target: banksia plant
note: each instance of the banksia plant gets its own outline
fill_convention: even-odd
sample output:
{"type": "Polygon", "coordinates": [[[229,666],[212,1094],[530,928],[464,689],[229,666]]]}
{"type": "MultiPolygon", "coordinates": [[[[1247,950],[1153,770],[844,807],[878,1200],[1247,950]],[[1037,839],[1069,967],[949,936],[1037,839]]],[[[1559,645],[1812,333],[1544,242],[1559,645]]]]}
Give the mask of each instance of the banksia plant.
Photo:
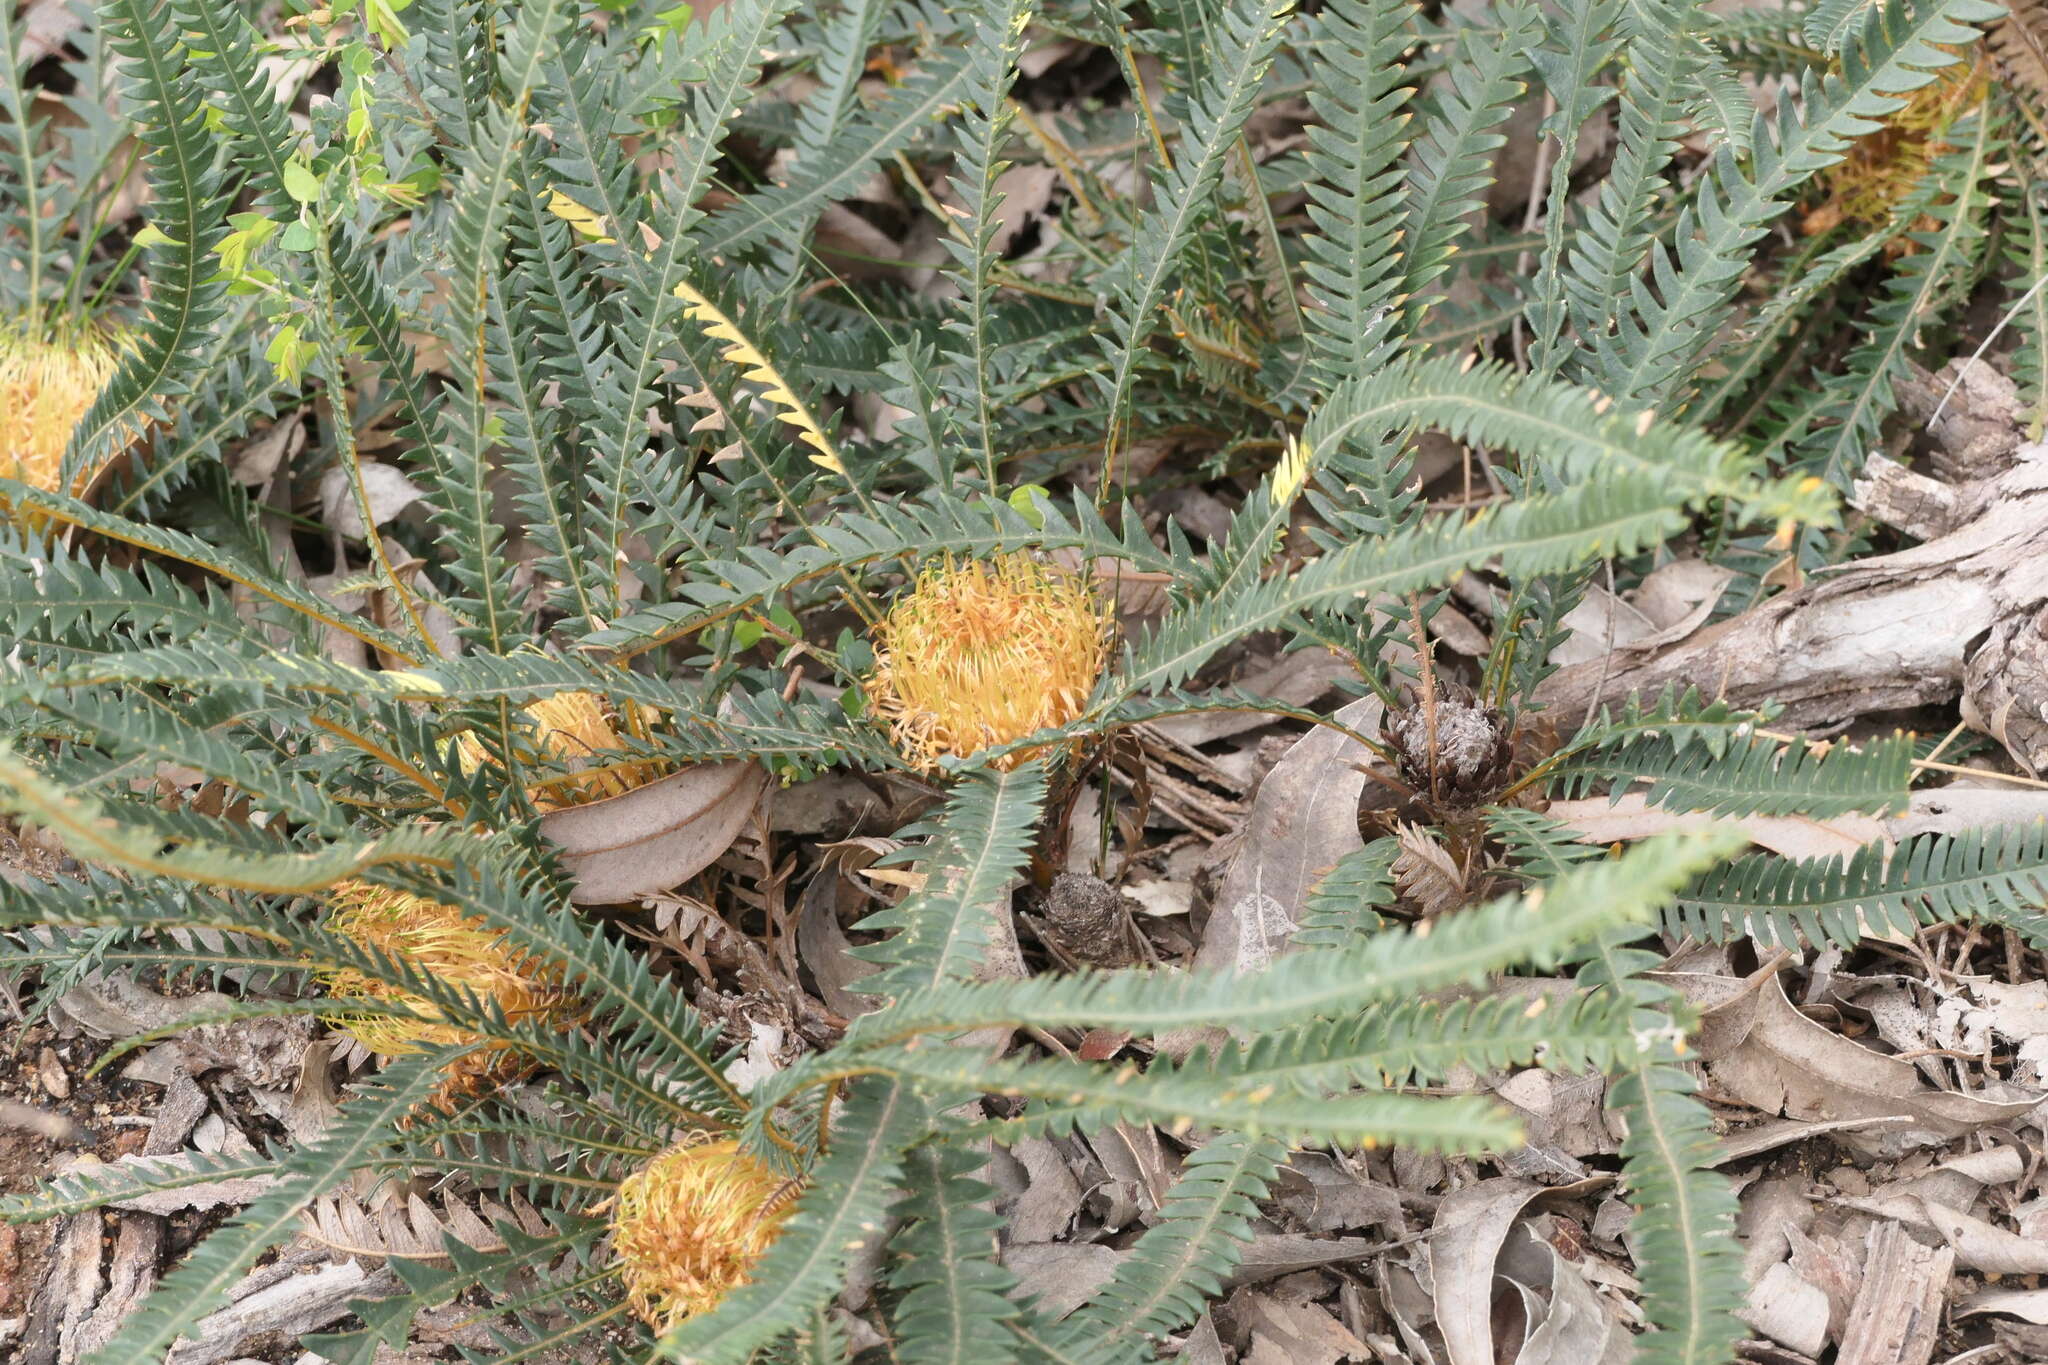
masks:
{"type": "Polygon", "coordinates": [[[715,1306],[733,1289],[747,1282],[757,1262],[777,1236],[788,1213],[790,1183],[729,1140],[707,1140],[699,1133],[668,1149],[621,1183],[613,1207],[610,1238],[631,1307],[649,1325],[661,1331],[715,1306]]]}
{"type": "Polygon", "coordinates": [[[71,433],[116,370],[120,350],[103,332],[90,327],[66,328],[47,335],[38,329],[15,325],[0,331],[0,474],[48,491],[58,491],[63,458],[71,433]]]}
{"type": "MultiPolygon", "coordinates": [[[[424,974],[493,1002],[509,1023],[531,1018],[562,1018],[570,1012],[574,996],[560,984],[560,974],[516,951],[501,935],[450,906],[358,879],[338,883],[330,892],[327,930],[360,946],[403,961],[424,974]]],[[[373,1000],[402,1007],[407,1015],[373,1014],[342,1017],[336,1028],[370,1052],[385,1057],[471,1042],[480,1046],[451,1066],[446,1091],[458,1092],[484,1080],[516,1072],[520,1062],[504,1042],[486,1039],[446,1021],[440,1009],[428,1000],[365,972],[347,968],[325,974],[324,983],[333,998],[373,1000]]]]}
{"type": "MultiPolygon", "coordinates": [[[[94,974],[192,972],[220,987],[225,1017],[276,1015],[278,984],[314,970],[361,1045],[399,1057],[353,1084],[318,1140],[248,1159],[277,1182],[261,1207],[212,1229],[97,1352],[102,1363],[166,1360],[329,1192],[402,1168],[449,1198],[520,1207],[499,1243],[445,1255],[308,1351],[366,1361],[451,1301],[504,1351],[704,1361],[845,1360],[853,1330],[894,1359],[1138,1359],[1190,1327],[1241,1262],[1289,1149],[1385,1146],[1505,1163],[1529,1138],[1515,1114],[1445,1081],[1530,1066],[1604,1076],[1630,1235],[1643,1365],[1718,1365],[1745,1340],[1743,1256],[1709,1112],[1679,1046],[1692,1013],[1659,972],[1665,939],[1840,946],[1950,920],[2047,944],[2048,835],[2014,826],[1802,860],[1745,848],[1747,817],[1880,817],[1906,806],[1919,771],[1910,741],[1810,751],[1721,701],[1616,697],[1603,662],[1583,722],[1541,702],[1594,583],[1620,597],[1675,555],[1728,571],[1714,607],[1736,608],[1862,554],[1878,525],[1835,526],[1827,496],[1889,442],[1904,371],[1990,304],[2013,303],[2023,401],[2039,406],[2048,234],[2009,90],[1957,118],[1928,87],[2006,10],[1990,0],[1831,0],[1725,16],[1696,5],[1482,3],[1443,17],[1408,0],[1227,0],[1211,5],[831,5],[754,0],[597,17],[562,0],[372,7],[298,6],[288,22],[319,69],[276,99],[268,7],[180,0],[81,8],[75,63],[0,27],[0,321],[122,310],[122,360],[70,442],[96,455],[152,422],[132,471],[59,542],[1,533],[0,812],[59,835],[84,875],[0,881],[0,972],[51,993],[94,974]],[[1025,885],[1079,855],[1112,877],[1228,831],[1145,791],[1249,775],[1133,744],[1089,821],[1050,751],[1182,714],[1302,711],[1295,680],[1255,661],[1334,647],[1389,704],[1404,683],[1386,608],[1462,585],[1494,608],[1482,654],[1446,661],[1433,703],[1361,735],[1416,798],[1392,812],[1454,864],[1432,918],[1394,840],[1329,847],[1319,880],[1265,875],[1290,853],[1250,829],[1229,871],[1258,894],[1206,923],[1136,924],[1158,967],[1074,973],[1056,950],[1007,970],[1025,885]],[[1204,1132],[1106,1283],[1078,1307],[1012,1298],[989,1153],[1050,1132],[1204,1132]],[[834,841],[890,833],[897,792],[848,814],[832,788],[723,876],[724,924],[591,896],[596,864],[705,848],[762,777],[916,768],[947,780],[891,843],[895,897],[814,950],[787,911],[853,912],[834,841]],[[1867,239],[1783,250],[1780,223],[1866,133],[1920,124],[1948,144],[1867,239]],[[1064,138],[1025,53],[1042,23],[1102,72],[1165,53],[1064,138]],[[296,515],[331,472],[366,502],[373,463],[408,477],[421,515],[359,541],[296,515]],[[1536,805],[1636,790],[1683,828],[1612,855],[1536,805]],[[878,230],[911,243],[944,236],[943,286],[829,224],[880,168],[904,194],[878,230]],[[1541,109],[1546,148],[1597,135],[1613,155],[1499,178],[1499,141],[1541,109]],[[1126,647],[1094,565],[1173,589],[1126,647]],[[320,931],[302,901],[338,865],[380,867],[419,897],[346,883],[320,931]],[[1010,233],[1005,161],[1064,186],[1010,233]],[[168,758],[205,784],[185,810],[133,776],[168,758]],[[694,763],[711,805],[661,800],[637,782],[694,763]],[[895,609],[851,650],[839,632],[875,596],[895,609]],[[1217,1020],[1230,1035],[1174,1063],[1172,1039],[1217,1020]],[[1543,1011],[1485,981],[1542,973],[1543,1011]],[[130,155],[150,181],[147,234],[131,219],[130,155]],[[1748,76],[1777,96],[1761,131],[1737,91],[1748,76]],[[545,1060],[546,1094],[491,1083],[545,1060]],[[820,1316],[858,1284],[860,1324],[820,1316]]],[[[192,1184],[187,1162],[84,1166],[0,1202],[0,1219],[66,1217],[192,1184]]]]}
{"type": "MultiPolygon", "coordinates": [[[[945,757],[963,758],[1079,717],[1103,668],[1109,641],[1109,617],[1087,584],[1022,555],[988,561],[948,562],[923,574],[911,591],[897,601],[877,630],[876,665],[868,686],[877,713],[888,721],[897,747],[915,767],[930,771],[945,757]]],[[[1009,770],[1029,754],[1023,751],[998,758],[993,766],[1009,770]]]]}
{"type": "MultiPolygon", "coordinates": [[[[662,775],[664,765],[654,760],[618,761],[628,735],[644,738],[645,717],[619,715],[595,692],[573,689],[527,705],[522,713],[532,728],[535,744],[519,751],[521,763],[543,762],[568,768],[568,773],[537,780],[527,790],[535,809],[544,813],[622,794],[662,775]]],[[[480,741],[472,733],[459,740],[459,752],[466,766],[476,767],[493,761],[480,741]]]]}

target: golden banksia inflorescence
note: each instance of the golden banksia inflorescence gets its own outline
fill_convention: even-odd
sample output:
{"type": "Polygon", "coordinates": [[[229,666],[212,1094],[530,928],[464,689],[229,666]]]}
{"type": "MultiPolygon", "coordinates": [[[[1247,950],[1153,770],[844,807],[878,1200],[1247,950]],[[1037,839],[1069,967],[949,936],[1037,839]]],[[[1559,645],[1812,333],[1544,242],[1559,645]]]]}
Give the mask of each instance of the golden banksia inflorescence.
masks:
{"type": "MultiPolygon", "coordinates": [[[[574,995],[561,984],[560,973],[512,947],[499,932],[447,905],[365,881],[349,880],[330,888],[326,928],[337,936],[403,961],[424,974],[493,1002],[509,1021],[567,1017],[574,1012],[574,995]]],[[[428,1048],[483,1042],[475,1034],[448,1022],[433,1002],[351,967],[323,974],[330,996],[378,1001],[402,1007],[407,1014],[346,1016],[335,1022],[338,1029],[378,1056],[400,1055],[428,1048]]],[[[454,1088],[517,1071],[521,1063],[504,1042],[494,1040],[454,1064],[449,1079],[454,1088]]]]}
{"type": "MultiPolygon", "coordinates": [[[[897,601],[877,629],[876,664],[867,686],[875,709],[888,722],[899,749],[917,767],[933,771],[942,757],[964,757],[1079,717],[1104,665],[1110,641],[1110,617],[1087,583],[1022,555],[990,561],[947,562],[924,573],[912,589],[897,601]]],[[[1029,754],[1023,750],[1000,759],[995,766],[1010,768],[1029,754]]]]}
{"type": "Polygon", "coordinates": [[[47,338],[14,323],[0,326],[0,474],[48,491],[57,491],[65,449],[74,429],[114,373],[119,361],[119,348],[105,333],[90,327],[68,329],[47,338]]]}
{"type": "MultiPolygon", "coordinates": [[[[664,765],[656,761],[620,761],[627,733],[645,732],[645,720],[630,721],[614,713],[601,695],[587,690],[566,691],[529,704],[522,713],[538,746],[520,753],[523,763],[542,759],[571,769],[567,775],[543,778],[528,789],[536,809],[544,813],[622,794],[663,775],[664,765]]],[[[476,767],[491,761],[486,749],[473,733],[463,735],[458,748],[466,767],[476,767]]]]}
{"type": "Polygon", "coordinates": [[[753,1269],[781,1229],[791,1205],[792,1184],[729,1140],[711,1140],[699,1133],[666,1150],[621,1183],[613,1204],[610,1239],[631,1307],[648,1324],[661,1332],[716,1305],[728,1292],[747,1282],[753,1269]]]}

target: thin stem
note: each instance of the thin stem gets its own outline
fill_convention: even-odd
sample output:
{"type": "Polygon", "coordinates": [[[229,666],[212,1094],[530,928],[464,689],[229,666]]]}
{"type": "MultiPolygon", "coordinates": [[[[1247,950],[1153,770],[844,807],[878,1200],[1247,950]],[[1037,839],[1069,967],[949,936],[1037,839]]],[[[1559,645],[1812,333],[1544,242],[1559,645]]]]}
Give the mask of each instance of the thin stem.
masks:
{"type": "Polygon", "coordinates": [[[362,525],[365,543],[379,572],[403,610],[416,637],[435,658],[445,656],[427,628],[414,594],[400,579],[384,546],[381,532],[375,521],[347,404],[348,389],[338,353],[331,337],[322,329],[319,345],[322,367],[326,371],[335,444],[362,525]]]}
{"type": "Polygon", "coordinates": [[[29,324],[35,340],[42,338],[41,280],[43,249],[43,230],[40,177],[36,163],[35,139],[42,130],[31,122],[21,81],[23,67],[15,25],[15,6],[9,2],[0,13],[0,43],[5,43],[0,59],[5,65],[4,76],[0,76],[0,99],[11,119],[13,136],[20,155],[19,188],[26,239],[23,262],[28,301],[29,324]]]}
{"type": "MultiPolygon", "coordinates": [[[[82,236],[77,249],[77,256],[63,292],[66,313],[74,311],[71,306],[82,289],[82,280],[94,247],[109,225],[114,197],[110,194],[100,200],[94,219],[82,236]]],[[[132,243],[101,286],[88,310],[95,307],[126,272],[139,252],[132,243]]],[[[128,147],[127,155],[113,183],[118,186],[127,180],[141,154],[141,145],[138,140],[128,147]]],[[[113,158],[110,153],[81,187],[81,192],[96,181],[113,158]]]]}
{"type": "Polygon", "coordinates": [[[1409,601],[1417,647],[1417,657],[1426,741],[1426,754],[1431,802],[1440,801],[1438,734],[1438,710],[1434,676],[1432,643],[1425,628],[1419,594],[1410,594],[1409,601]]]}

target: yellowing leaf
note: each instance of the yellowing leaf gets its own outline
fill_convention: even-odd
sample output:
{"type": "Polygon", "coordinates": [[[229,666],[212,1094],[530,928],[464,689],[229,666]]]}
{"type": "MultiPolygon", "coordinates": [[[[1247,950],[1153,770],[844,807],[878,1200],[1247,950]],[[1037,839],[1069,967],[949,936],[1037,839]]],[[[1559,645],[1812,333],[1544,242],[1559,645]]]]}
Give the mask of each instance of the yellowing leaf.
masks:
{"type": "Polygon", "coordinates": [[[397,685],[404,694],[444,694],[447,689],[441,681],[427,674],[409,670],[385,670],[377,675],[380,681],[397,685]]]}
{"type": "Polygon", "coordinates": [[[282,170],[282,183],[287,193],[298,203],[315,203],[320,198],[323,180],[305,161],[296,158],[285,163],[282,170]]]}
{"type": "Polygon", "coordinates": [[[838,452],[813,415],[763,353],[740,332],[735,322],[686,282],[676,285],[674,295],[684,301],[684,318],[697,323],[707,337],[726,344],[721,358],[742,367],[743,379],[766,386],[762,398],[777,409],[780,420],[797,429],[798,439],[811,448],[810,461],[819,467],[846,478],[847,473],[838,452]]]}
{"type": "Polygon", "coordinates": [[[569,225],[583,240],[596,244],[607,244],[615,240],[606,232],[605,217],[557,189],[550,189],[546,206],[549,212],[569,225]]]}
{"type": "Polygon", "coordinates": [[[1285,507],[1291,504],[1305,483],[1312,449],[1289,433],[1282,456],[1273,473],[1272,496],[1276,507],[1285,507]]]}
{"type": "Polygon", "coordinates": [[[319,349],[317,343],[301,337],[297,323],[287,323],[273,338],[266,348],[265,355],[278,379],[284,383],[297,384],[319,349]]]}

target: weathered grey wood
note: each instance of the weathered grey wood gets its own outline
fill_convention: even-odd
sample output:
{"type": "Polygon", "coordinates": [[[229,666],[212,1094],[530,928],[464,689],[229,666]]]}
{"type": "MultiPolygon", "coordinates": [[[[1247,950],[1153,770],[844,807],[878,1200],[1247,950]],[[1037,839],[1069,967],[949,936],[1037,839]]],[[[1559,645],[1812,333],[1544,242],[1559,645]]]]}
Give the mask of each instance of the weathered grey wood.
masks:
{"type": "Polygon", "coordinates": [[[1871,1230],[1861,1286],[1848,1316],[1837,1358],[1837,1365],[1927,1365],[1935,1345],[1952,1268],[1953,1252],[1947,1247],[1936,1249],[1920,1245],[1899,1222],[1885,1222],[1871,1230]]]}
{"type": "Polygon", "coordinates": [[[1593,709],[1629,696],[1691,686],[1740,706],[1781,703],[1789,726],[1824,729],[1866,714],[1958,699],[1966,722],[2000,741],[2030,773],[2048,768],[2048,525],[2048,443],[2016,449],[2011,466],[1993,476],[1930,494],[1927,481],[1882,456],[1872,457],[1854,501],[1936,535],[1911,549],[1858,561],[1671,645],[1635,654],[1628,651],[1561,669],[1536,694],[1561,724],[1576,724],[1593,709]]]}
{"type": "Polygon", "coordinates": [[[20,1365],[66,1365],[77,1358],[80,1332],[102,1292],[100,1215],[94,1210],[65,1216],[53,1242],[51,1253],[29,1307],[28,1319],[17,1360],[20,1365]]]}

